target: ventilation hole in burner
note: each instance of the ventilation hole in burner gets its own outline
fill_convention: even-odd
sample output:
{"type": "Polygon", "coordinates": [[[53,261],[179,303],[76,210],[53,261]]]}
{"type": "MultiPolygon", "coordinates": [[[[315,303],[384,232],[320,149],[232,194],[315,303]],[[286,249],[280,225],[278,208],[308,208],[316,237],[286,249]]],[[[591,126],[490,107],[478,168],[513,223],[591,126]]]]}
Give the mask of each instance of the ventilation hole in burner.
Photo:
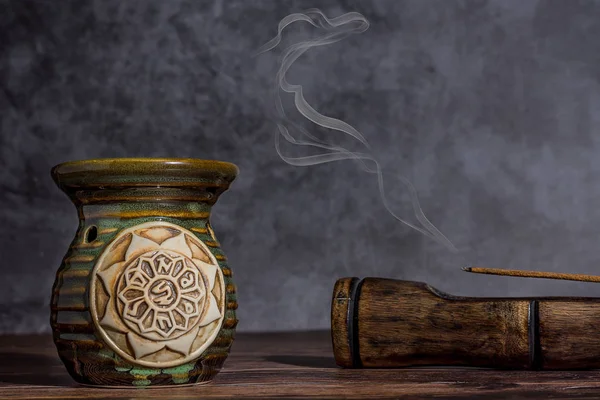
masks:
{"type": "Polygon", "coordinates": [[[98,234],[97,227],[93,225],[94,226],[89,227],[87,231],[86,232],[85,239],[86,243],[90,243],[94,241],[97,238],[98,234]]]}

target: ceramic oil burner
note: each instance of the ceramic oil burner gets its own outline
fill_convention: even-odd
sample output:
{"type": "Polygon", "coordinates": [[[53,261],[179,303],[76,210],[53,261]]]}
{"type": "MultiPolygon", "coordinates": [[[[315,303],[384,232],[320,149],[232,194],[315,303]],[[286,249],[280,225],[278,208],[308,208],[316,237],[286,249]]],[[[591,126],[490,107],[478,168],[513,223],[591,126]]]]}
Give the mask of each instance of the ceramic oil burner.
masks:
{"type": "Polygon", "coordinates": [[[217,374],[227,356],[234,337],[237,304],[232,274],[209,222],[211,208],[237,175],[237,166],[225,162],[190,159],[143,159],[102,159],[62,163],[52,169],[52,177],[77,207],[79,222],[77,233],[57,273],[51,300],[51,322],[54,340],[61,359],[74,379],[81,384],[112,386],[145,386],[176,385],[208,382],[217,374]]]}

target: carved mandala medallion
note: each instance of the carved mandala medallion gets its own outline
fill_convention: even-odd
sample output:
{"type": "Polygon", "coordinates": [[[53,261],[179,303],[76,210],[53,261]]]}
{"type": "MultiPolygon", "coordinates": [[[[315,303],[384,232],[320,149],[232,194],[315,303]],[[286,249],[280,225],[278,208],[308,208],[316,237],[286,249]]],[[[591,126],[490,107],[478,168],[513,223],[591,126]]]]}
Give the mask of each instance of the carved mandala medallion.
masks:
{"type": "Polygon", "coordinates": [[[182,364],[199,356],[212,342],[218,333],[224,316],[224,305],[225,297],[223,276],[214,257],[207,247],[190,232],[179,226],[164,222],[150,222],[127,229],[120,233],[100,257],[92,272],[90,304],[93,320],[100,335],[113,350],[125,359],[136,364],[153,367],[170,367],[182,364]]]}

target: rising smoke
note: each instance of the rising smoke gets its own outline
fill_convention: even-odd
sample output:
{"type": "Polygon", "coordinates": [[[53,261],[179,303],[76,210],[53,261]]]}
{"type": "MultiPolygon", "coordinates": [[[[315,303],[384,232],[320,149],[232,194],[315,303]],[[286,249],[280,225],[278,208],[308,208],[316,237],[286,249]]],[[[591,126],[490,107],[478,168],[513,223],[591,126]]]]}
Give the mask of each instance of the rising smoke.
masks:
{"type": "Polygon", "coordinates": [[[380,195],[383,203],[388,212],[397,220],[429,237],[453,251],[457,251],[453,244],[428,220],[421,209],[415,188],[406,178],[399,176],[400,181],[408,188],[415,216],[420,226],[411,223],[403,219],[391,210],[384,187],[383,173],[379,162],[366,139],[360,132],[346,122],[323,115],[314,109],[304,98],[301,85],[291,84],[286,80],[286,74],[295,61],[303,54],[311,48],[335,43],[355,33],[362,33],[368,29],[369,23],[363,15],[352,12],[330,19],[317,9],[310,9],[303,13],[295,13],[287,16],[279,22],[277,35],[259,49],[258,54],[270,51],[280,44],[284,29],[295,22],[304,21],[325,32],[314,39],[302,41],[286,48],[280,58],[280,64],[276,79],[273,93],[278,116],[277,129],[275,137],[275,147],[282,160],[289,164],[297,166],[309,166],[343,160],[356,160],[364,171],[377,175],[380,195]],[[353,152],[343,147],[319,139],[291,120],[287,117],[281,99],[281,91],[294,94],[294,102],[297,109],[305,118],[322,127],[342,132],[354,138],[364,147],[364,152],[353,152]],[[316,148],[326,151],[320,154],[298,157],[288,157],[283,154],[280,147],[281,138],[294,145],[316,148]],[[290,130],[297,132],[301,139],[291,134],[290,130]]]}

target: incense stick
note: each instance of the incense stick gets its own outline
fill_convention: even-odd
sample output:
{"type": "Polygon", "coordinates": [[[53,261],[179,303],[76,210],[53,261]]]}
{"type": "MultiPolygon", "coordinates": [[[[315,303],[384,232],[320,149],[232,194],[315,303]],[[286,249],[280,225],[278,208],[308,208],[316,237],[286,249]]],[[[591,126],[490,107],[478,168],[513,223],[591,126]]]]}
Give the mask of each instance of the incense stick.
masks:
{"type": "Polygon", "coordinates": [[[595,282],[600,283],[600,276],[567,273],[547,272],[535,271],[513,270],[489,268],[473,267],[464,267],[463,271],[474,273],[505,276],[522,277],[532,278],[553,279],[577,281],[590,282],[595,282]]]}

